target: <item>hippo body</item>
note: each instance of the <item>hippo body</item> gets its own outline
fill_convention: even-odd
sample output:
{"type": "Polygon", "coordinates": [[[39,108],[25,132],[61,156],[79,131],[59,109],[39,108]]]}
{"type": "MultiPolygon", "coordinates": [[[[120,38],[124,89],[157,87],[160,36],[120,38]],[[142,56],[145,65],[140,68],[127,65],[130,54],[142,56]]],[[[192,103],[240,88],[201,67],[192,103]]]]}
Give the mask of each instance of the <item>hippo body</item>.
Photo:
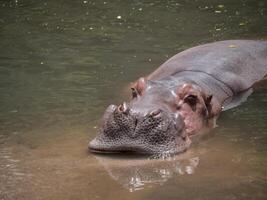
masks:
{"type": "Polygon", "coordinates": [[[132,85],[132,100],[128,103],[124,103],[120,106],[110,105],[107,109],[103,117],[100,133],[94,140],[89,143],[89,149],[95,152],[116,152],[131,151],[139,153],[155,154],[168,153],[172,154],[185,151],[191,145],[191,136],[196,134],[206,127],[211,127],[209,122],[215,121],[222,109],[222,105],[225,104],[226,100],[250,88],[257,82],[263,79],[267,73],[267,41],[240,40],[228,40],[201,45],[184,51],[175,55],[165,62],[156,70],[145,78],[141,78],[132,85]]]}
{"type": "Polygon", "coordinates": [[[177,79],[184,78],[194,81],[202,87],[208,89],[210,93],[217,97],[220,102],[222,102],[227,98],[248,89],[256,82],[260,81],[267,73],[267,41],[237,40],[227,40],[203,45],[191,48],[175,55],[160,66],[158,69],[148,76],[148,79],[155,80],[168,79],[168,77],[173,76],[177,79]]]}

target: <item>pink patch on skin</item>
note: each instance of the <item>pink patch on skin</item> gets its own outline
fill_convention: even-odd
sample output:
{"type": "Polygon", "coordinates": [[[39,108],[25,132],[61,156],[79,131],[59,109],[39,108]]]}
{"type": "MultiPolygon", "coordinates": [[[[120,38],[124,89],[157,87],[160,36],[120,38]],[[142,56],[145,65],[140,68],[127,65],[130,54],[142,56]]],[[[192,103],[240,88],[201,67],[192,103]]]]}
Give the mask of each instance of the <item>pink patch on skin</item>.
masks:
{"type": "Polygon", "coordinates": [[[189,136],[194,134],[202,128],[203,124],[201,117],[200,115],[199,117],[199,113],[193,112],[189,106],[184,104],[182,107],[180,112],[179,112],[181,116],[184,120],[186,132],[189,136]]]}

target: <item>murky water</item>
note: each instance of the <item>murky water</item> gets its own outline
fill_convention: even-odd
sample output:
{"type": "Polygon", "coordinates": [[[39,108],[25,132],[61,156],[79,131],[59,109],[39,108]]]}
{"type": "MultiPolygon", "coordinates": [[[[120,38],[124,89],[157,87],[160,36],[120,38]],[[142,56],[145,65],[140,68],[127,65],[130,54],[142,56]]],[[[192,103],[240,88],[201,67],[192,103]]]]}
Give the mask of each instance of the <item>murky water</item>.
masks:
{"type": "Polygon", "coordinates": [[[263,0],[200,0],[166,1],[116,0],[112,1],[68,0],[0,0],[0,185],[0,199],[117,199],[267,199],[267,86],[263,84],[245,103],[238,107],[223,113],[218,121],[219,126],[206,137],[197,143],[186,153],[172,158],[152,159],[134,157],[130,155],[120,156],[96,156],[87,152],[87,142],[96,135],[99,118],[108,104],[121,102],[127,98],[126,92],[127,84],[152,71],[170,56],[191,46],[217,40],[242,38],[257,39],[266,39],[267,27],[267,2],[263,0]]]}

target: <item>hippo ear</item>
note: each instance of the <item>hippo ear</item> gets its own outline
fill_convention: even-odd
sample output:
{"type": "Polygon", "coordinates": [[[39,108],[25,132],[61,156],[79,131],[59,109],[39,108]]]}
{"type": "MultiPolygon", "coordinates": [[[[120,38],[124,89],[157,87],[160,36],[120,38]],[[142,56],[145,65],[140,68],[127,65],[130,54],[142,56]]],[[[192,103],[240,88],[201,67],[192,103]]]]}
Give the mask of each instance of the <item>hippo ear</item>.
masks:
{"type": "Polygon", "coordinates": [[[174,96],[180,96],[178,97],[183,99],[189,92],[192,88],[192,84],[188,83],[183,84],[180,88],[179,86],[173,93],[174,96]]]}
{"type": "Polygon", "coordinates": [[[206,97],[205,102],[206,107],[208,112],[208,116],[211,117],[213,116],[212,112],[212,108],[211,101],[213,96],[212,95],[208,95],[210,96],[206,97]]]}
{"type": "Polygon", "coordinates": [[[184,85],[183,83],[182,89],[181,87],[180,91],[182,94],[183,95],[187,94],[189,91],[190,90],[191,90],[193,86],[191,86],[193,85],[189,83],[185,83],[184,85]]]}
{"type": "Polygon", "coordinates": [[[206,105],[210,105],[213,95],[210,95],[206,98],[205,103],[206,105]]]}
{"type": "Polygon", "coordinates": [[[213,95],[208,95],[205,100],[205,104],[208,112],[208,117],[211,118],[215,117],[216,116],[220,113],[222,108],[221,105],[216,98],[216,97],[211,96],[213,95]]]}
{"type": "Polygon", "coordinates": [[[146,79],[143,77],[142,77],[138,79],[134,84],[132,88],[135,88],[138,94],[141,95],[146,88],[147,86],[146,79]]]}

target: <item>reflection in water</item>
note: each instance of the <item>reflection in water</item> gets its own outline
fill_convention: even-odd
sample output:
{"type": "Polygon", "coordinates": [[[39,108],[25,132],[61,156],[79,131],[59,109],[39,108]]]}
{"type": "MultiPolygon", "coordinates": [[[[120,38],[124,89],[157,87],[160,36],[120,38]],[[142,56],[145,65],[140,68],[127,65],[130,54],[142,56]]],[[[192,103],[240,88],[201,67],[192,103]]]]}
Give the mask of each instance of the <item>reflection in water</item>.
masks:
{"type": "Polygon", "coordinates": [[[126,188],[131,192],[138,190],[144,189],[146,187],[152,187],[156,185],[163,185],[166,181],[175,176],[184,175],[190,175],[194,173],[200,161],[199,156],[191,155],[187,151],[186,155],[169,156],[165,157],[157,158],[136,158],[127,157],[121,158],[121,156],[116,157],[112,156],[100,155],[96,155],[95,157],[108,173],[112,179],[116,181],[125,188],[126,188]]]}

